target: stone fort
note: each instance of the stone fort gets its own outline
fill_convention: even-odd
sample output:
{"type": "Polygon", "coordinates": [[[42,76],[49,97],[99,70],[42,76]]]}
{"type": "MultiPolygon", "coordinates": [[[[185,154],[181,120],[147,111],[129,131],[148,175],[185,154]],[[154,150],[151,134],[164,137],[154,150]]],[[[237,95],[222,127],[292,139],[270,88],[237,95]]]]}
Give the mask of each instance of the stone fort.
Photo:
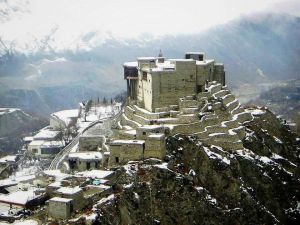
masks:
{"type": "Polygon", "coordinates": [[[193,136],[204,144],[220,146],[226,150],[244,149],[241,140],[245,135],[245,128],[242,124],[246,121],[252,119],[252,115],[244,110],[228,89],[225,83],[225,72],[223,63],[217,63],[212,59],[206,59],[204,52],[185,52],[183,59],[170,59],[166,60],[160,52],[159,57],[139,57],[136,62],[124,62],[124,78],[127,83],[127,102],[118,125],[118,137],[110,139],[108,143],[110,154],[108,161],[108,166],[123,164],[131,160],[141,160],[149,158],[155,158],[164,159],[166,152],[165,137],[179,133],[193,136]]]}

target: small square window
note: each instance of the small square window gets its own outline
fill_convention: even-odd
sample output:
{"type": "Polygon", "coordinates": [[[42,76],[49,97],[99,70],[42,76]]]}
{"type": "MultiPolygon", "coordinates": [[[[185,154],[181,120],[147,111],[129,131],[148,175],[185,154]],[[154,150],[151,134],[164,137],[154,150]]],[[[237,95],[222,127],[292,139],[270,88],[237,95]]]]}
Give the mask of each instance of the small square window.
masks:
{"type": "Polygon", "coordinates": [[[143,132],[143,135],[146,135],[146,132],[143,132]]]}

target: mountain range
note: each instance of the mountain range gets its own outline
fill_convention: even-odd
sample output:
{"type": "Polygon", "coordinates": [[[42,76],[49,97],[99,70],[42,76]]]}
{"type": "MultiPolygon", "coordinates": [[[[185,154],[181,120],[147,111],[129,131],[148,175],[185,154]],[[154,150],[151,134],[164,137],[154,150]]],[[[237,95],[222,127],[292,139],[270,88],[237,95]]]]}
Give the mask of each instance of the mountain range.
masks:
{"type": "MultiPolygon", "coordinates": [[[[284,14],[258,13],[250,16],[244,16],[225,24],[216,26],[197,34],[184,34],[157,36],[147,33],[142,34],[134,38],[121,38],[109,32],[94,30],[76,36],[64,43],[60,40],[61,28],[57,25],[49,31],[47,35],[40,39],[29,35],[24,44],[24,40],[9,40],[3,35],[0,39],[1,52],[0,63],[0,107],[16,107],[26,110],[32,110],[41,115],[47,116],[54,111],[77,107],[78,102],[94,98],[109,98],[125,90],[122,64],[127,61],[135,61],[138,56],[157,56],[161,48],[165,58],[182,58],[185,51],[204,51],[207,58],[212,58],[225,64],[227,84],[242,103],[258,97],[260,92],[275,87],[281,83],[299,77],[300,61],[300,48],[299,44],[300,36],[300,18],[284,14]]],[[[2,0],[1,23],[10,23],[9,12],[14,17],[22,18],[22,15],[28,13],[28,8],[26,4],[17,4],[7,10],[3,10],[3,3],[9,4],[2,0]]]]}

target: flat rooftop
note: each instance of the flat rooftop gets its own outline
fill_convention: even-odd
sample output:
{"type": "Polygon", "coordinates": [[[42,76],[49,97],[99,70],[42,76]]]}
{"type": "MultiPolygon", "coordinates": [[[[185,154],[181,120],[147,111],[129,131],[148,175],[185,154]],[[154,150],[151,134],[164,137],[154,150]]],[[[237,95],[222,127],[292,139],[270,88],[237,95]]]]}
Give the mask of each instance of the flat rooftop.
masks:
{"type": "Polygon", "coordinates": [[[202,52],[185,52],[185,54],[189,54],[200,55],[204,55],[206,53],[202,52]]]}
{"type": "Polygon", "coordinates": [[[125,144],[130,145],[142,145],[146,142],[142,140],[115,140],[111,142],[110,145],[116,145],[114,146],[119,145],[127,145],[125,144]]]}
{"type": "Polygon", "coordinates": [[[100,159],[98,160],[102,159],[102,154],[99,152],[79,152],[75,153],[70,153],[68,157],[71,158],[89,159],[91,160],[94,159],[100,159]]]}
{"type": "Polygon", "coordinates": [[[53,139],[57,137],[60,132],[59,131],[55,131],[49,126],[46,127],[41,130],[34,136],[34,140],[43,139],[53,139]]]}
{"type": "Polygon", "coordinates": [[[114,175],[114,171],[110,171],[98,170],[90,170],[92,171],[87,171],[76,173],[77,176],[90,177],[99,179],[103,179],[108,177],[112,175],[113,173],[114,175]]]}
{"type": "Polygon", "coordinates": [[[81,192],[82,190],[81,188],[77,187],[71,188],[73,187],[63,187],[55,191],[57,193],[69,195],[71,195],[81,192]]]}
{"type": "Polygon", "coordinates": [[[138,66],[138,62],[136,61],[134,62],[125,62],[123,65],[123,67],[137,67],[138,66]]]}
{"type": "Polygon", "coordinates": [[[208,60],[200,61],[196,61],[196,65],[207,65],[215,62],[215,60],[213,59],[206,59],[208,60]]]}
{"type": "Polygon", "coordinates": [[[58,197],[54,197],[49,200],[51,201],[60,202],[67,203],[73,201],[72,199],[62,198],[58,197]]]}
{"type": "Polygon", "coordinates": [[[155,57],[138,57],[137,60],[154,60],[157,58],[155,57]]]}

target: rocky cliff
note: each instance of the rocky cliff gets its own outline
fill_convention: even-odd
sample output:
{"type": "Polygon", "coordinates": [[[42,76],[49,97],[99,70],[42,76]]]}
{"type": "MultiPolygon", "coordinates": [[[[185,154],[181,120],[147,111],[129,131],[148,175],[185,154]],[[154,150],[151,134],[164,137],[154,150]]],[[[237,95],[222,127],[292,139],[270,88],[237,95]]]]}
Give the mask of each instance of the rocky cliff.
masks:
{"type": "Polygon", "coordinates": [[[244,124],[247,134],[243,140],[244,150],[226,151],[215,145],[207,146],[190,136],[178,135],[167,137],[168,154],[165,161],[161,164],[156,160],[147,160],[142,163],[134,162],[118,169],[121,175],[114,186],[115,194],[101,200],[94,206],[94,210],[99,212],[98,224],[296,224],[300,220],[299,207],[300,198],[299,189],[300,182],[299,159],[299,146],[296,140],[296,136],[268,110],[262,110],[263,113],[254,113],[255,116],[253,120],[244,124]]]}

